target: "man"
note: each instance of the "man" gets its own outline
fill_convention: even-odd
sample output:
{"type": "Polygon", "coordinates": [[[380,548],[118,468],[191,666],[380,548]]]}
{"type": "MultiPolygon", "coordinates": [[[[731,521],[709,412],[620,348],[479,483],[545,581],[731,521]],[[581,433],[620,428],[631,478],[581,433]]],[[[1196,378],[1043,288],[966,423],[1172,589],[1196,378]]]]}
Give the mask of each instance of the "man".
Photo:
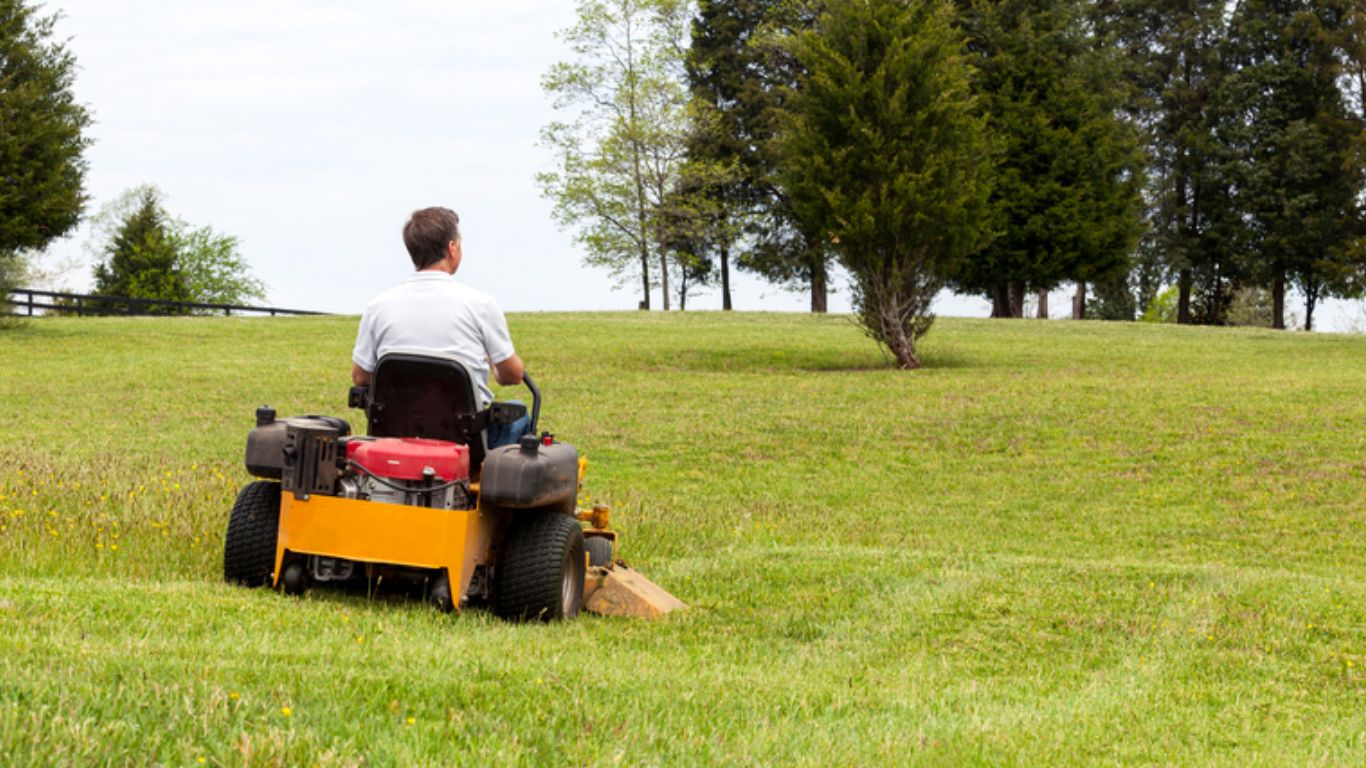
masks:
{"type": "MultiPolygon", "coordinates": [[[[514,349],[502,311],[491,296],[453,280],[463,255],[458,215],[448,208],[434,207],[415,211],[403,229],[403,240],[417,271],[397,286],[379,295],[368,305],[362,317],[353,354],[352,379],[356,385],[368,385],[380,356],[399,351],[432,355],[456,360],[467,367],[475,385],[479,408],[486,408],[493,398],[488,382],[491,367],[498,384],[506,386],[521,384],[525,367],[514,349]]],[[[529,418],[524,417],[511,425],[491,425],[486,433],[489,447],[514,443],[529,429],[529,418]]]]}

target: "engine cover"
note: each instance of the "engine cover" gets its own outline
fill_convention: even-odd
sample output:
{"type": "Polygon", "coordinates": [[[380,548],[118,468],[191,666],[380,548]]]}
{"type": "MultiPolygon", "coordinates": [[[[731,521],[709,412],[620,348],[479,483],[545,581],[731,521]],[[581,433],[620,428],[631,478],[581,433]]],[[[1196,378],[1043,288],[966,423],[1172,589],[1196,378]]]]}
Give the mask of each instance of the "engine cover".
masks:
{"type": "Polygon", "coordinates": [[[431,468],[435,479],[443,482],[468,479],[470,463],[469,447],[446,441],[416,438],[352,438],[347,444],[347,458],[377,476],[395,480],[416,481],[423,480],[425,470],[431,468]]]}

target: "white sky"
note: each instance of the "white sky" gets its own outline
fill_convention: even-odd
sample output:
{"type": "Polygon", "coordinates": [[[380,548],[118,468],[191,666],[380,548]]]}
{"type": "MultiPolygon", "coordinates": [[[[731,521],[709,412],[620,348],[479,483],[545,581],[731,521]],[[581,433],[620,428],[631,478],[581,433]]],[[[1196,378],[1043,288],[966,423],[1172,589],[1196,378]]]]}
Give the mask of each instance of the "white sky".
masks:
{"type": "MultiPolygon", "coordinates": [[[[555,116],[540,88],[541,74],[568,54],[553,34],[573,23],[573,0],[391,0],[385,3],[304,0],[215,2],[196,0],[49,0],[45,10],[63,12],[57,35],[66,38],[80,65],[76,96],[94,112],[87,184],[91,212],[132,186],[152,182],[164,191],[172,214],[236,237],[254,272],[268,284],[271,305],[358,314],[372,296],[412,271],[398,233],[412,209],[441,204],[460,212],[466,256],[458,278],[493,294],[508,311],[633,309],[639,299],[633,285],[615,292],[605,272],[584,267],[571,235],[554,226],[533,175],[552,166],[551,153],[537,147],[538,130],[555,116]]],[[[805,310],[809,299],[736,273],[731,288],[740,310],[805,310]]],[[[945,295],[934,308],[941,314],[985,316],[988,305],[980,299],[945,295]]],[[[52,248],[54,258],[84,256],[82,232],[52,248]]],[[[1322,311],[1325,329],[1355,316],[1356,306],[1322,311]]],[[[82,290],[90,285],[88,265],[65,278],[69,287],[82,290]]],[[[715,291],[689,302],[695,308],[720,308],[715,291]]],[[[831,296],[831,311],[848,311],[846,290],[831,296]]],[[[1069,310],[1064,291],[1051,300],[1055,317],[1069,310]]]]}

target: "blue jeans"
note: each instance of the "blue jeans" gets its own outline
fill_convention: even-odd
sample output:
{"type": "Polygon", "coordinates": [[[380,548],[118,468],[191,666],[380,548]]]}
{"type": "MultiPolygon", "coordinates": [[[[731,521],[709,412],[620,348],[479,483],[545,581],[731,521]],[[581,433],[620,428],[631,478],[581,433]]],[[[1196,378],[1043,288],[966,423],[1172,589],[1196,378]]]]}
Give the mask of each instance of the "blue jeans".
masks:
{"type": "MultiPolygon", "coordinates": [[[[501,446],[516,444],[521,437],[530,432],[531,422],[530,415],[526,414],[509,424],[491,424],[487,427],[486,434],[487,445],[489,449],[501,446]]],[[[519,400],[507,401],[519,405],[524,404],[519,400]]]]}

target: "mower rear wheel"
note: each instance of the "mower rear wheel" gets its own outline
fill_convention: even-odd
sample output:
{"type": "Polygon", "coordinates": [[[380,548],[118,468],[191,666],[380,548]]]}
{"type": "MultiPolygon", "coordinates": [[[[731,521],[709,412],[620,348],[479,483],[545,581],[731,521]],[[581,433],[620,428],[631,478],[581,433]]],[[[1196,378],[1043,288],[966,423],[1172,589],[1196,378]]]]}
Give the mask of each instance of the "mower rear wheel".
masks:
{"type": "Polygon", "coordinates": [[[498,564],[494,589],[493,610],[499,616],[510,619],[550,621],[575,617],[581,608],[585,575],[585,545],[581,526],[575,518],[551,511],[542,511],[518,520],[510,531],[498,564]]]}
{"type": "Polygon", "coordinates": [[[586,541],[586,548],[589,555],[589,565],[596,567],[609,565],[613,560],[613,551],[614,545],[611,539],[601,536],[587,536],[586,541]]]}
{"type": "Polygon", "coordinates": [[[258,481],[246,485],[239,494],[232,508],[225,540],[224,557],[224,576],[226,581],[250,587],[259,587],[269,583],[273,572],[278,535],[281,486],[278,482],[258,481]]]}

